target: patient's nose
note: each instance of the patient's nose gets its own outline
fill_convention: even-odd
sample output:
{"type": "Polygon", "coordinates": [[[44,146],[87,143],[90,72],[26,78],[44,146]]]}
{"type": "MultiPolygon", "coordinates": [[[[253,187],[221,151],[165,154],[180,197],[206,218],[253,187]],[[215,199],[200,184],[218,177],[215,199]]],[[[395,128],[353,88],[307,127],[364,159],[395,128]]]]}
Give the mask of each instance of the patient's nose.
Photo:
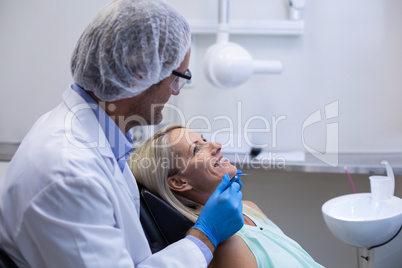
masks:
{"type": "Polygon", "coordinates": [[[222,147],[221,143],[217,142],[210,142],[210,146],[212,151],[212,154],[215,155],[219,153],[220,153],[222,147]]]}

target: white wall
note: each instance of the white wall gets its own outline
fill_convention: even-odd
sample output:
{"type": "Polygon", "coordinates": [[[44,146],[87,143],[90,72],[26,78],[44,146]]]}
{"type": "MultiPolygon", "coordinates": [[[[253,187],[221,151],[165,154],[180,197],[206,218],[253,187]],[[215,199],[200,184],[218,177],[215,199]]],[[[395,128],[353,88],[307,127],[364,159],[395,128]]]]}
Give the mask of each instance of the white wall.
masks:
{"type": "Polygon", "coordinates": [[[0,4],[0,118],[0,141],[13,142],[21,141],[29,129],[38,117],[57,105],[61,100],[61,94],[72,81],[69,67],[70,59],[74,46],[85,26],[101,7],[109,1],[105,0],[92,0],[80,1],[24,0],[20,1],[2,0],[0,4]]]}
{"type": "MultiPolygon", "coordinates": [[[[216,41],[213,35],[195,37],[195,51],[192,64],[196,83],[194,88],[182,91],[179,97],[173,97],[171,103],[177,103],[186,117],[186,123],[195,116],[204,116],[210,120],[214,129],[229,127],[225,120],[213,120],[217,115],[229,116],[237,124],[237,114],[241,114],[243,130],[245,121],[253,116],[261,115],[274,125],[272,117],[287,117],[277,124],[277,138],[270,132],[256,137],[258,143],[268,143],[271,149],[282,150],[303,149],[301,133],[303,123],[310,114],[334,101],[339,101],[339,117],[331,121],[339,124],[339,150],[343,152],[380,151],[400,151],[402,147],[402,122],[402,106],[398,103],[402,96],[402,49],[401,16],[402,2],[397,0],[388,1],[308,0],[304,15],[306,25],[305,34],[299,37],[245,36],[232,36],[231,40],[247,48],[254,58],[282,60],[284,67],[283,75],[256,75],[241,87],[231,91],[217,89],[207,82],[202,71],[203,52],[216,41]],[[238,101],[241,101],[241,113],[238,108],[238,101]],[[274,149],[273,140],[277,143],[274,149]]],[[[83,29],[96,12],[107,0],[70,1],[30,0],[21,1],[3,0],[0,4],[0,123],[0,141],[20,141],[37,118],[59,102],[61,93],[71,81],[69,63],[73,48],[83,29]]],[[[231,0],[230,20],[271,19],[287,19],[287,0],[255,0],[249,1],[231,0]]],[[[167,0],[189,19],[217,19],[217,0],[167,0]]],[[[324,151],[326,139],[324,120],[307,128],[304,142],[315,149],[324,151]]],[[[197,128],[205,125],[199,120],[190,125],[197,128]]],[[[254,126],[261,127],[261,122],[254,121],[254,126]]]]}
{"type": "MultiPolygon", "coordinates": [[[[228,115],[236,122],[237,112],[237,102],[241,100],[243,128],[246,120],[256,115],[262,115],[272,124],[272,117],[287,116],[278,125],[276,150],[303,149],[301,133],[303,122],[314,112],[335,101],[339,101],[339,117],[328,122],[337,122],[339,126],[339,150],[343,152],[402,151],[402,109],[400,104],[402,80],[402,34],[400,30],[402,1],[326,0],[308,0],[304,15],[306,27],[304,35],[299,37],[245,36],[232,36],[231,40],[247,48],[255,59],[268,59],[281,60],[284,65],[283,75],[256,75],[247,83],[232,91],[221,90],[212,86],[205,80],[202,70],[202,58],[206,49],[215,42],[215,36],[206,37],[196,36],[195,72],[197,85],[193,89],[183,90],[178,99],[178,105],[186,116],[187,122],[191,117],[203,115],[209,119],[215,129],[229,126],[224,120],[212,120],[219,115],[228,115]]],[[[232,0],[230,18],[234,20],[249,19],[279,19],[286,18],[286,1],[270,0],[258,0],[248,1],[232,0]]],[[[188,19],[216,17],[216,0],[200,1],[190,1],[170,0],[188,19]]],[[[305,142],[318,150],[325,151],[325,120],[306,129],[305,142]]],[[[267,134],[262,138],[272,146],[272,134],[267,134]]],[[[205,127],[204,123],[199,122],[192,127],[205,127]]]]}

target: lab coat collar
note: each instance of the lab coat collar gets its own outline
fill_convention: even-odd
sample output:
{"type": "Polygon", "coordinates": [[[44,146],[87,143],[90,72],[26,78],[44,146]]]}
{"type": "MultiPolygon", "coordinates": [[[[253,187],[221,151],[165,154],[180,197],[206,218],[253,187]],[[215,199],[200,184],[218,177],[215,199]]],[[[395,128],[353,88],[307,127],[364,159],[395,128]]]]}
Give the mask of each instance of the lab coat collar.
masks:
{"type": "Polygon", "coordinates": [[[91,104],[87,103],[81,96],[69,87],[62,95],[63,100],[70,112],[66,116],[65,130],[67,135],[73,136],[69,140],[72,142],[77,141],[77,145],[81,146],[85,146],[88,148],[92,148],[96,147],[100,154],[109,158],[116,159],[113,153],[104,132],[91,108],[91,104]],[[79,134],[85,137],[76,136],[77,131],[74,131],[75,119],[79,122],[81,127],[86,128],[82,131],[79,131],[79,134]],[[84,144],[79,144],[82,138],[84,140],[84,144]]]}
{"type": "MultiPolygon", "coordinates": [[[[78,140],[77,146],[87,146],[87,148],[94,148],[105,158],[109,158],[112,165],[110,166],[114,179],[125,187],[122,188],[129,193],[132,199],[138,199],[138,189],[135,183],[135,180],[126,162],[124,163],[125,167],[122,171],[119,167],[119,165],[106,136],[95,115],[90,104],[83,99],[79,94],[70,88],[68,88],[63,94],[63,99],[70,112],[65,116],[71,118],[66,120],[65,130],[67,136],[76,134],[76,136],[72,137],[72,141],[78,140]],[[74,120],[78,121],[79,127],[78,131],[74,131],[74,120]],[[79,143],[83,141],[85,143],[79,143]]],[[[139,211],[138,203],[136,205],[137,211],[139,211]]]]}
{"type": "Polygon", "coordinates": [[[124,135],[119,128],[102,107],[83,89],[76,84],[74,84],[70,87],[83,98],[91,107],[98,121],[104,132],[108,142],[122,172],[123,172],[128,158],[133,148],[132,134],[130,130],[124,135]]]}

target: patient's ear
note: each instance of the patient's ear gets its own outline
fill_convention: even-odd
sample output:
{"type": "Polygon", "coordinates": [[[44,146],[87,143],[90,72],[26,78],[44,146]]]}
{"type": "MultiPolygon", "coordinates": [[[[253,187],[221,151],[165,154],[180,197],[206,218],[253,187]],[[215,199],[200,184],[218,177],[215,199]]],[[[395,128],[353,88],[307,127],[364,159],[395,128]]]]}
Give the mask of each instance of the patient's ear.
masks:
{"type": "Polygon", "coordinates": [[[173,177],[168,177],[167,180],[168,187],[172,190],[178,192],[183,192],[188,191],[192,189],[192,186],[189,184],[187,179],[181,176],[171,176],[173,177]]]}

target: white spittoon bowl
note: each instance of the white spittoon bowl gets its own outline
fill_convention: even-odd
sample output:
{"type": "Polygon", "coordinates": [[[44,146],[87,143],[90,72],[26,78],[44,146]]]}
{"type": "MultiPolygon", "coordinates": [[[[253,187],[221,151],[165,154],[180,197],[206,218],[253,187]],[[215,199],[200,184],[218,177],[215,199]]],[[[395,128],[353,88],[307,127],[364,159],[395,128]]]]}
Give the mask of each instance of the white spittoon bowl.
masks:
{"type": "Polygon", "coordinates": [[[357,194],[351,194],[337,197],[327,201],[322,207],[323,216],[327,226],[332,233],[341,241],[352,246],[363,248],[367,248],[379,245],[388,241],[397,234],[402,225],[402,199],[394,196],[384,201],[373,201],[371,198],[371,193],[361,193],[357,194]]]}

